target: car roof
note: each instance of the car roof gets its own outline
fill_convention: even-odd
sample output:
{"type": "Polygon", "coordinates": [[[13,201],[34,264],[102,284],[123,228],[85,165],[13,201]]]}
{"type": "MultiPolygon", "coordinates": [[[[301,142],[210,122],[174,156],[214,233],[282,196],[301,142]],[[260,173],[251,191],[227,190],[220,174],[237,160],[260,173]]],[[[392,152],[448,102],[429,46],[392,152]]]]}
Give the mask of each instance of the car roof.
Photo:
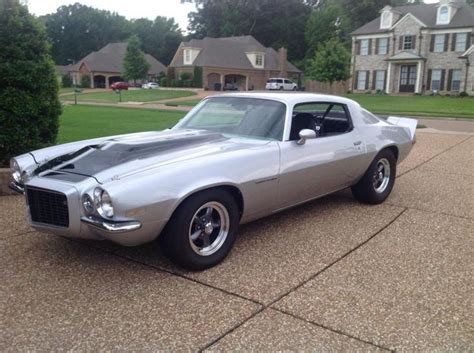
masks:
{"type": "Polygon", "coordinates": [[[265,99],[283,102],[289,105],[294,105],[299,103],[312,102],[320,102],[339,103],[356,106],[360,106],[358,103],[350,99],[344,97],[332,95],[320,94],[305,92],[279,92],[257,91],[252,92],[232,93],[219,94],[210,96],[207,98],[216,97],[231,97],[244,98],[265,99]]]}

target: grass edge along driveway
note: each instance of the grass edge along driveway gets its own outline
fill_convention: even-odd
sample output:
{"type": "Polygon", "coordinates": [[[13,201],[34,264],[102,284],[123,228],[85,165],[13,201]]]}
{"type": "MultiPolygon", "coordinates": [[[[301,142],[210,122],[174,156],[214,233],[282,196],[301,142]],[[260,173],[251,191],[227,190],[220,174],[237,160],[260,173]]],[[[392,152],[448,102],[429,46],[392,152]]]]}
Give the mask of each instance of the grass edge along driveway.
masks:
{"type": "MultiPolygon", "coordinates": [[[[176,98],[196,96],[196,92],[184,90],[172,90],[150,89],[130,89],[130,90],[121,90],[122,102],[151,102],[174,99],[176,98]]],[[[119,103],[119,94],[111,90],[106,91],[102,90],[102,91],[82,93],[78,94],[78,101],[92,101],[96,102],[119,103]]],[[[71,93],[62,97],[63,99],[72,100],[75,98],[71,93]]]]}

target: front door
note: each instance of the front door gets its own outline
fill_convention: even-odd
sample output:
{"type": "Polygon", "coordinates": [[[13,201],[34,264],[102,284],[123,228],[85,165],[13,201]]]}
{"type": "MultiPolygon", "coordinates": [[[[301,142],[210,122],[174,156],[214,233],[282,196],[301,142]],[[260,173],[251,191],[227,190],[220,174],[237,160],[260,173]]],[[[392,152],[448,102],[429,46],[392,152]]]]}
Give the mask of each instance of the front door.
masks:
{"type": "Polygon", "coordinates": [[[415,88],[417,72],[417,66],[415,65],[403,65],[401,66],[400,75],[400,81],[399,92],[411,92],[411,93],[415,92],[415,88]]]}

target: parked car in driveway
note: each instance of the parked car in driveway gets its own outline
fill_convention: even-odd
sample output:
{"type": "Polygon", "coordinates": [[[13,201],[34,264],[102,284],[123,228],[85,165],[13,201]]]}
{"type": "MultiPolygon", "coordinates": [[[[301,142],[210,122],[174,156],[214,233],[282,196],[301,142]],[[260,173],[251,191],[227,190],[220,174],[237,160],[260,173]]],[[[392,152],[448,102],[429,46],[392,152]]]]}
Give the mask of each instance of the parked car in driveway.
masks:
{"type": "Polygon", "coordinates": [[[238,84],[232,83],[225,83],[224,88],[223,86],[223,91],[238,91],[239,89],[237,85],[238,84]]]}
{"type": "Polygon", "coordinates": [[[158,83],[154,82],[150,82],[143,84],[141,87],[141,88],[146,89],[158,89],[160,87],[158,83]]]}
{"type": "Polygon", "coordinates": [[[265,89],[270,90],[280,90],[295,91],[298,89],[298,85],[290,80],[289,79],[281,78],[272,78],[268,79],[266,84],[265,89]]]}
{"type": "Polygon", "coordinates": [[[394,186],[397,166],[409,153],[415,141],[416,120],[393,117],[383,121],[350,99],[328,95],[277,93],[230,93],[206,98],[171,129],[92,139],[41,149],[11,159],[12,188],[26,195],[28,221],[33,228],[67,237],[101,240],[106,239],[127,246],[143,244],[160,236],[162,246],[173,261],[188,269],[201,270],[215,265],[224,259],[231,249],[236,238],[239,225],[345,188],[350,187],[355,198],[364,203],[379,204],[387,198],[394,186]]]}
{"type": "Polygon", "coordinates": [[[126,82],[115,82],[110,86],[112,90],[128,90],[129,87],[132,87],[132,85],[126,82]]]}

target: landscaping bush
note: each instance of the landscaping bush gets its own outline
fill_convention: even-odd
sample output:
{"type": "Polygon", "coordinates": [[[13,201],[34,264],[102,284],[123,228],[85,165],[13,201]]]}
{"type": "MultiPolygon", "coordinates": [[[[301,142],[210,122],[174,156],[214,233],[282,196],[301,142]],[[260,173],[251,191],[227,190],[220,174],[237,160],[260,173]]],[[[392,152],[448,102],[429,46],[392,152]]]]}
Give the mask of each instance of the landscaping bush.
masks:
{"type": "Polygon", "coordinates": [[[167,87],[168,85],[168,81],[167,77],[162,77],[159,82],[160,86],[163,87],[167,87]]]}
{"type": "Polygon", "coordinates": [[[91,86],[91,81],[89,76],[88,75],[84,75],[83,77],[82,75],[80,86],[83,88],[90,88],[91,86]]]}
{"type": "Polygon", "coordinates": [[[172,81],[175,80],[175,69],[172,67],[168,67],[167,70],[167,81],[170,86],[172,85],[172,81]]]}
{"type": "Polygon", "coordinates": [[[193,81],[191,80],[183,80],[182,83],[182,87],[193,87],[193,81]]]}
{"type": "Polygon", "coordinates": [[[193,77],[193,86],[197,88],[202,88],[203,84],[203,72],[202,67],[195,66],[194,68],[193,77]]]}
{"type": "Polygon", "coordinates": [[[33,16],[29,14],[26,6],[20,4],[18,0],[1,0],[0,5],[0,77],[2,82],[0,89],[0,166],[6,166],[11,157],[55,143],[58,131],[58,119],[61,112],[61,107],[58,97],[58,81],[53,62],[50,57],[48,41],[43,24],[33,16]]]}
{"type": "Polygon", "coordinates": [[[61,80],[61,84],[63,88],[68,88],[72,87],[73,82],[72,81],[71,77],[67,74],[63,74],[61,80]]]}
{"type": "Polygon", "coordinates": [[[185,81],[190,80],[191,78],[191,74],[187,72],[183,72],[182,74],[181,72],[180,79],[180,80],[185,81]]]}
{"type": "Polygon", "coordinates": [[[180,80],[175,79],[171,80],[171,87],[182,87],[182,81],[180,80]]]}
{"type": "Polygon", "coordinates": [[[463,91],[459,93],[459,97],[464,98],[469,96],[467,92],[465,91],[463,91]]]}

